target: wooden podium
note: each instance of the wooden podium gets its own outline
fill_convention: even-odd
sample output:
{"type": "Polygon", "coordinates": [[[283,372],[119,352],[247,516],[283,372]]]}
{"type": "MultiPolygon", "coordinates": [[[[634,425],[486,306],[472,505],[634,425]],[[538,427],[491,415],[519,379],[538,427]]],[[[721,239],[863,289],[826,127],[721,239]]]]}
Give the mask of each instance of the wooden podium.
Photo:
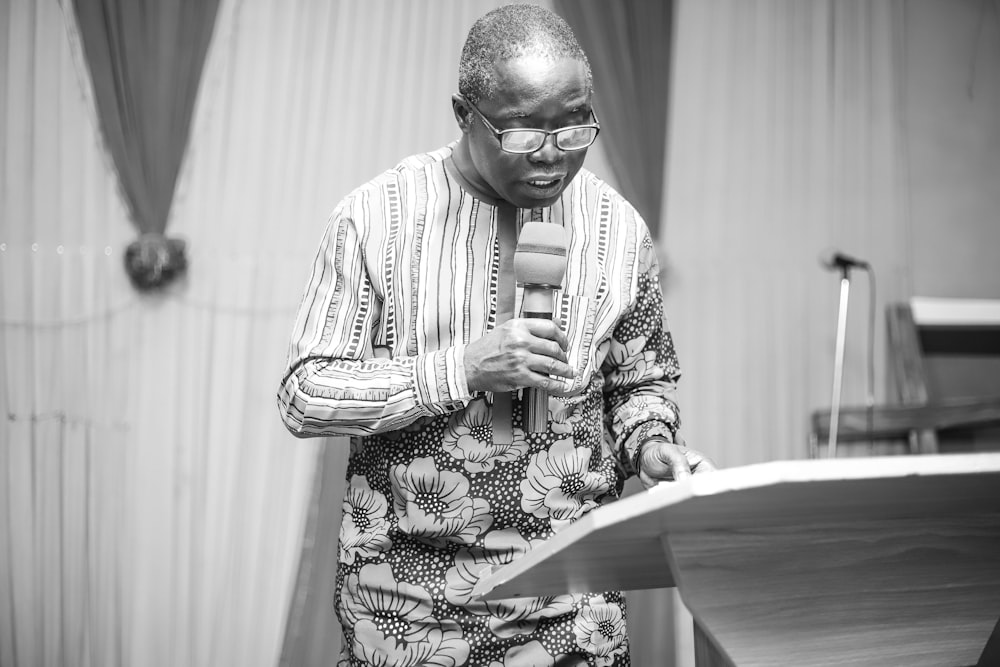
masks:
{"type": "Polygon", "coordinates": [[[775,462],[723,470],[664,485],[594,511],[516,561],[480,579],[474,594],[490,599],[590,591],[627,590],[676,586],[695,619],[696,659],[699,665],[894,665],[939,667],[1000,664],[1000,633],[995,633],[1000,617],[1000,454],[985,453],[775,462]]]}

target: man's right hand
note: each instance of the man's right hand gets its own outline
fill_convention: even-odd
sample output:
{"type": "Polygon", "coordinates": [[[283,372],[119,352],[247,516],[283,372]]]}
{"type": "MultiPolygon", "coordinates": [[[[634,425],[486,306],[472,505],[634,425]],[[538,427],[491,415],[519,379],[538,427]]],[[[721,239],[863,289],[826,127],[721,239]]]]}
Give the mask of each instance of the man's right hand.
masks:
{"type": "Polygon", "coordinates": [[[564,351],[569,347],[566,336],[555,322],[546,319],[516,318],[505,322],[479,339],[468,343],[465,352],[465,367],[467,384],[470,391],[510,391],[525,387],[535,387],[546,390],[553,395],[565,395],[564,384],[559,378],[573,379],[575,374],[564,351]]]}

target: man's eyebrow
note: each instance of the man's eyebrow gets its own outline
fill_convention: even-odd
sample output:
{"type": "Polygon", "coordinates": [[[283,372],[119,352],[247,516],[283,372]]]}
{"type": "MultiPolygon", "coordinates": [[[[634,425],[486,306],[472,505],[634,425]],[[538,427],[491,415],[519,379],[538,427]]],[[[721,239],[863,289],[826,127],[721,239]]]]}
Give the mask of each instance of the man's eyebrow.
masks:
{"type": "MultiPolygon", "coordinates": [[[[527,112],[519,110],[513,110],[499,118],[501,120],[513,120],[526,118],[530,118],[531,114],[527,112]]],[[[565,115],[574,115],[576,114],[590,111],[591,107],[590,103],[583,102],[565,111],[565,115]]]]}
{"type": "Polygon", "coordinates": [[[504,115],[503,118],[510,120],[517,119],[526,118],[530,117],[530,114],[524,111],[514,110],[504,115]]]}

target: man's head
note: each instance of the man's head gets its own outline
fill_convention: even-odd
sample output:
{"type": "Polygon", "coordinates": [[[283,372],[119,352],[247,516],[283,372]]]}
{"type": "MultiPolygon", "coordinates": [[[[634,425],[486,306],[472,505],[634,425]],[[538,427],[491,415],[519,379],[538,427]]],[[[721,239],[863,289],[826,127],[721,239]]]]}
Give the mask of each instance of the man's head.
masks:
{"type": "MultiPolygon", "coordinates": [[[[567,24],[548,10],[532,5],[508,5],[490,12],[478,20],[471,29],[461,56],[459,79],[459,94],[453,97],[453,108],[463,136],[454,157],[464,175],[486,191],[517,206],[527,208],[552,205],[582,166],[588,149],[565,150],[580,143],[579,138],[597,133],[585,131],[545,136],[544,143],[530,152],[512,153],[503,149],[497,131],[531,128],[553,132],[568,127],[596,124],[591,108],[592,77],[588,60],[567,24]]],[[[505,140],[509,150],[513,145],[509,136],[505,140]]]]}
{"type": "Polygon", "coordinates": [[[568,58],[582,62],[585,68],[588,88],[592,86],[592,77],[589,60],[566,22],[557,15],[539,6],[523,4],[513,4],[497,8],[478,19],[470,30],[462,52],[459,67],[459,93],[473,104],[494,94],[497,85],[493,69],[495,64],[528,55],[542,57],[552,60],[568,58]]]}

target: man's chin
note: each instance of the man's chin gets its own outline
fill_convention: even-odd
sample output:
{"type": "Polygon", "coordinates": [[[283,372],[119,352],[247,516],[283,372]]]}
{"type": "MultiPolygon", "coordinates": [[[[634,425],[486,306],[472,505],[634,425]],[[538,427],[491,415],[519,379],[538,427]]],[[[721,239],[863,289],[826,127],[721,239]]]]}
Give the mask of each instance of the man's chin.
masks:
{"type": "Polygon", "coordinates": [[[549,207],[556,203],[560,198],[565,188],[561,187],[557,190],[549,193],[537,192],[525,189],[531,186],[526,186],[517,189],[516,191],[508,193],[507,201],[519,208],[544,208],[549,207]]]}

